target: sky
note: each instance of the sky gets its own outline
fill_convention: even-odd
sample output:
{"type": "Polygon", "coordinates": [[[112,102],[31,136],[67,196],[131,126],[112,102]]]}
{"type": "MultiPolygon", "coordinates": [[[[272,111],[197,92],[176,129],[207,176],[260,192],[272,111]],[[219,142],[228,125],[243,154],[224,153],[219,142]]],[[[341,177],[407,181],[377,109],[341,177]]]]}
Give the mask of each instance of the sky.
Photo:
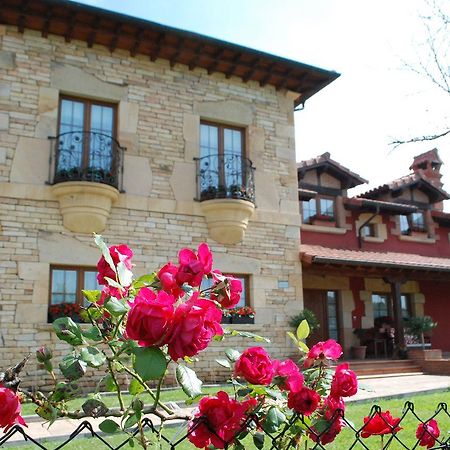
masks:
{"type": "MultiPolygon", "coordinates": [[[[394,148],[389,143],[394,140],[434,133],[450,123],[450,96],[426,79],[407,68],[406,63],[419,68],[419,60],[424,60],[426,48],[423,44],[426,38],[423,17],[431,12],[424,0],[249,0],[83,0],[84,3],[228,41],[341,73],[340,77],[306,102],[304,109],[295,113],[297,162],[329,151],[332,158],[368,180],[369,184],[353,189],[349,194],[354,195],[409,173],[409,167],[414,156],[437,147],[444,164],[442,168],[444,187],[450,192],[450,135],[437,141],[414,144],[394,148]]],[[[449,15],[450,1],[442,0],[449,15]]],[[[450,212],[450,200],[444,208],[450,212]]],[[[450,39],[447,33],[447,48],[450,39]]]]}

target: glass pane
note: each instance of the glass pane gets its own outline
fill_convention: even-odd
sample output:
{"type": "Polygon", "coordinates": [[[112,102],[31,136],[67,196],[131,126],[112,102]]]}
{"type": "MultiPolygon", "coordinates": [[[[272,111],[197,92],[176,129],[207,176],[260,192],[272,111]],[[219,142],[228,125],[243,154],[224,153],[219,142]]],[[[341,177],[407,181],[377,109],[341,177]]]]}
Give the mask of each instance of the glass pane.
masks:
{"type": "Polygon", "coordinates": [[[401,305],[402,315],[403,319],[407,319],[410,318],[410,298],[409,296],[404,294],[405,295],[401,295],[401,305]]]}
{"type": "Polygon", "coordinates": [[[61,102],[60,122],[59,131],[60,135],[58,143],[58,160],[57,164],[58,170],[69,170],[80,167],[82,159],[84,135],[83,134],[85,105],[82,102],[64,99],[61,102]]]}
{"type": "Polygon", "coordinates": [[[242,156],[242,145],[241,132],[242,131],[224,128],[224,155],[223,165],[225,177],[225,183],[228,189],[233,192],[236,188],[238,189],[243,185],[242,156]]]}
{"type": "Polygon", "coordinates": [[[400,215],[400,229],[402,234],[408,234],[409,232],[409,228],[408,217],[405,215],[400,215]]]}
{"type": "Polygon", "coordinates": [[[52,271],[51,303],[51,304],[66,303],[76,303],[77,279],[77,272],[73,270],[66,270],[56,269],[52,271]]]}
{"type": "Polygon", "coordinates": [[[425,222],[423,213],[419,212],[420,213],[414,213],[411,215],[412,225],[415,228],[420,231],[421,230],[425,230],[425,222]]]}
{"type": "Polygon", "coordinates": [[[333,291],[327,291],[327,308],[328,328],[328,332],[329,338],[333,339],[338,340],[338,329],[337,306],[337,293],[333,291]]]}
{"type": "MultiPolygon", "coordinates": [[[[90,168],[96,170],[100,170],[109,172],[111,170],[112,162],[113,142],[111,138],[113,137],[113,122],[114,112],[113,107],[102,105],[91,105],[91,128],[90,141],[89,164],[90,168]]],[[[98,173],[99,178],[103,178],[104,174],[102,173],[98,173]]],[[[96,174],[93,172],[94,179],[96,174]]]]}
{"type": "MultiPolygon", "coordinates": [[[[88,290],[101,290],[102,288],[97,282],[97,272],[93,271],[85,271],[84,274],[84,278],[83,289],[88,290]]],[[[83,302],[84,306],[88,306],[89,302],[85,299],[83,299],[83,302]]]]}
{"type": "Polygon", "coordinates": [[[311,218],[315,216],[316,214],[316,201],[315,199],[311,199],[307,201],[302,201],[302,211],[303,223],[309,223],[311,222],[311,218]]]}
{"type": "Polygon", "coordinates": [[[200,159],[200,172],[202,175],[202,183],[201,187],[202,191],[211,187],[217,188],[219,184],[219,160],[218,153],[219,155],[218,140],[218,127],[210,125],[202,124],[200,126],[200,159]]]}
{"type": "Polygon", "coordinates": [[[384,295],[374,294],[372,296],[373,311],[373,315],[374,319],[379,317],[383,317],[388,316],[388,296],[384,295]]]}
{"type": "Polygon", "coordinates": [[[236,278],[237,278],[241,281],[242,285],[242,290],[241,297],[236,307],[242,307],[247,305],[247,295],[246,288],[245,277],[241,277],[237,276],[236,278]]]}
{"type": "Polygon", "coordinates": [[[325,215],[330,217],[334,217],[334,201],[331,199],[322,199],[324,198],[320,199],[320,214],[325,215]]]}

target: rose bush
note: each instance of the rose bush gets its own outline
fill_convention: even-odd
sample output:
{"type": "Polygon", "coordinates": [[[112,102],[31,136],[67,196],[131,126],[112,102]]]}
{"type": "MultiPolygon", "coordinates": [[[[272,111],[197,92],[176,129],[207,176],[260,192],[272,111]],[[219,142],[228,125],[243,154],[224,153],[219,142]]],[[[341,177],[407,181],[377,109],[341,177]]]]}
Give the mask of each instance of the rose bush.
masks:
{"type": "MultiPolygon", "coordinates": [[[[79,314],[87,324],[82,327],[66,317],[55,319],[53,326],[58,338],[68,344],[71,350],[58,364],[59,371],[54,368],[52,351],[43,347],[37,349],[36,357],[52,377],[53,387],[47,394],[19,389],[20,395],[27,397],[37,404],[36,414],[52,422],[61,416],[76,419],[102,416],[106,418],[99,426],[106,434],[120,431],[129,435],[130,445],[137,443],[147,449],[151,444],[143,431],[142,420],[146,414],[156,415],[162,423],[174,419],[188,420],[188,440],[197,448],[225,448],[229,444],[240,450],[244,448],[241,440],[250,435],[258,449],[264,446],[264,432],[277,437],[277,448],[308,447],[308,442],[324,445],[333,442],[346,424],[343,418],[345,407],[344,399],[355,394],[358,388],[356,376],[346,364],[333,365],[342,355],[341,345],[331,339],[308,348],[305,343],[310,331],[306,320],[302,321],[295,333],[287,332],[298,350],[299,361],[273,359],[263,346],[253,346],[241,351],[228,347],[224,359],[216,361],[229,370],[229,383],[235,388],[233,397],[224,392],[201,398],[197,408],[189,415],[161,401],[161,389],[168,371],[174,368],[178,382],[191,401],[202,396],[201,383],[190,364],[214,339],[221,340],[238,336],[269,343],[264,337],[223,327],[220,319],[239,303],[242,287],[241,281],[213,267],[213,256],[207,244],[200,244],[196,252],[189,249],[180,250],[177,263],[169,261],[156,271],[134,279],[132,271],[133,251],[124,244],[108,247],[97,234],[95,240],[102,253],[98,266],[98,280],[103,290],[82,291],[88,306],[79,314]],[[99,386],[116,393],[119,409],[114,411],[105,405],[99,392],[85,402],[79,410],[70,411],[68,401],[78,396],[77,383],[86,373],[87,367],[100,370],[104,375],[99,386]],[[133,400],[126,404],[118,377],[125,374],[131,381],[128,388],[133,400]],[[147,394],[153,400],[144,404],[143,394],[147,394]],[[207,288],[201,288],[204,279],[208,279],[207,288]],[[118,422],[109,417],[120,417],[118,422]]],[[[0,373],[0,426],[6,430],[15,424],[24,424],[20,411],[19,395],[1,383],[5,375],[0,373]]],[[[365,438],[396,433],[401,430],[399,422],[386,411],[366,417],[360,435],[365,438]]],[[[434,419],[419,425],[416,435],[421,445],[429,447],[439,435],[439,429],[434,419]]],[[[20,383],[13,380],[15,388],[20,383]]]]}

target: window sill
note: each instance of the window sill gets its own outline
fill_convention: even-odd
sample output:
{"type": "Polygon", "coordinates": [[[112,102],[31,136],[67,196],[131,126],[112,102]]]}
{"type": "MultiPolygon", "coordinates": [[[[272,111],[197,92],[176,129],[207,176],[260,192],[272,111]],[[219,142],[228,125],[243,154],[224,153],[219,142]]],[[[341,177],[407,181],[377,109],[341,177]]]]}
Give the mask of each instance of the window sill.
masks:
{"type": "Polygon", "coordinates": [[[345,228],[340,228],[324,226],[306,224],[302,224],[301,226],[301,230],[322,233],[337,234],[341,235],[345,234],[348,230],[345,228]]]}
{"type": "Polygon", "coordinates": [[[365,242],[372,243],[381,243],[385,242],[386,239],[382,237],[372,236],[366,236],[361,239],[365,242]]]}
{"type": "Polygon", "coordinates": [[[436,239],[425,236],[416,236],[404,235],[400,235],[399,238],[401,241],[412,242],[428,244],[434,244],[436,243],[436,239]]]}

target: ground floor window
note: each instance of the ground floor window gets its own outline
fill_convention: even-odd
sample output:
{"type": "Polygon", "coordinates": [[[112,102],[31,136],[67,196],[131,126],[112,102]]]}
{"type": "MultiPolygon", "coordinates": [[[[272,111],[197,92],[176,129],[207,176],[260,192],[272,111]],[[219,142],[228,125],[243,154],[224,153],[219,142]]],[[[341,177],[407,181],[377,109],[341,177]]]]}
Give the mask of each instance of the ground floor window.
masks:
{"type": "Polygon", "coordinates": [[[337,296],[337,291],[327,291],[327,305],[328,327],[328,337],[337,341],[339,340],[338,319],[337,296]]]}
{"type": "Polygon", "coordinates": [[[92,290],[101,289],[97,282],[97,270],[91,267],[61,266],[52,266],[50,272],[50,292],[48,320],[51,322],[59,317],[68,316],[75,320],[79,320],[80,307],[86,305],[81,290],[92,290]]]}

